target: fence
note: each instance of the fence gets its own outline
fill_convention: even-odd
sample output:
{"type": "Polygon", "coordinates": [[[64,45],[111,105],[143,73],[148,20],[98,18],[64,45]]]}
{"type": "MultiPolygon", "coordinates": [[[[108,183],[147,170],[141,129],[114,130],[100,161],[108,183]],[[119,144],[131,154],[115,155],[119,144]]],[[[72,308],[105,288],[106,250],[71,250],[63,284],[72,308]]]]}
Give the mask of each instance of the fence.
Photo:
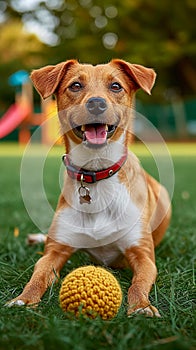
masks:
{"type": "MultiPolygon", "coordinates": [[[[147,104],[143,104],[139,101],[136,101],[136,110],[143,115],[148,118],[151,123],[157,128],[166,140],[192,140],[192,139],[196,140],[196,99],[184,101],[179,100],[169,104],[161,105],[156,104],[152,105],[147,104]]],[[[142,125],[139,126],[142,132],[142,125]]]]}

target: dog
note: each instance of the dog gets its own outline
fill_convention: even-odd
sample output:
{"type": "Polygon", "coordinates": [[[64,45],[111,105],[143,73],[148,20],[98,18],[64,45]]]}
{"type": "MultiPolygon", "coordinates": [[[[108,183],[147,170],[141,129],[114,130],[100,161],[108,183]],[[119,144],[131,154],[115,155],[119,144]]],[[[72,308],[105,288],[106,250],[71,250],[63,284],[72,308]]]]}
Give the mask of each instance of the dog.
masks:
{"type": "Polygon", "coordinates": [[[48,66],[35,70],[31,74],[32,82],[43,99],[55,94],[58,110],[58,115],[66,151],[63,160],[65,167],[64,187],[60,196],[55,214],[46,239],[44,254],[36,263],[32,277],[20,295],[11,301],[8,305],[37,305],[40,301],[47,288],[53,281],[72,254],[79,249],[89,252],[94,259],[105,266],[120,267],[129,266],[133,273],[132,282],[128,291],[128,315],[135,313],[141,313],[151,317],[155,316],[160,317],[159,310],[149,302],[149,293],[156,279],[157,271],[155,263],[155,248],[161,241],[170,221],[171,213],[171,206],[169,196],[166,189],[153,178],[143,170],[137,158],[130,149],[132,143],[134,98],[136,91],[140,88],[150,95],[155,81],[156,74],[153,69],[139,65],[129,63],[119,59],[113,59],[108,63],[94,66],[90,64],[81,64],[75,60],[68,60],[53,66],[48,66]]]}

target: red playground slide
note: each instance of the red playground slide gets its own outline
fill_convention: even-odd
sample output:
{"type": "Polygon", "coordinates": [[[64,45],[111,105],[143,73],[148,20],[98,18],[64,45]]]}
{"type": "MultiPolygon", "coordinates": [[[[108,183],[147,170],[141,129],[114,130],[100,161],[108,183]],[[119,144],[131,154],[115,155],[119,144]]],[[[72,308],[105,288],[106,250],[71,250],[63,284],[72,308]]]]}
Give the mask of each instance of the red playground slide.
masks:
{"type": "Polygon", "coordinates": [[[28,116],[31,111],[31,106],[25,103],[18,103],[11,105],[10,108],[9,108],[2,118],[0,118],[0,138],[2,138],[9,134],[11,132],[18,126],[19,126],[22,121],[28,116]]]}

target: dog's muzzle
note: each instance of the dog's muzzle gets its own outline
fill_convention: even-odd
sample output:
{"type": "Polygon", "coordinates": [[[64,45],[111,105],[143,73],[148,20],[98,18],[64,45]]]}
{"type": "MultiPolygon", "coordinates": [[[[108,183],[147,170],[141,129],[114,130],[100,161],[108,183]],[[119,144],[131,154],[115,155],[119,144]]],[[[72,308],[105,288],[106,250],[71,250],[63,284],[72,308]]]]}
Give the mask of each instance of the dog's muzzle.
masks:
{"type": "Polygon", "coordinates": [[[81,125],[77,125],[72,122],[73,133],[74,132],[76,136],[83,140],[84,144],[89,147],[99,147],[103,146],[107,143],[107,139],[109,139],[114,133],[116,129],[118,124],[117,119],[114,124],[104,123],[106,118],[102,115],[107,111],[108,107],[105,99],[100,97],[91,97],[87,102],[85,106],[89,115],[89,117],[86,124],[81,125]]]}

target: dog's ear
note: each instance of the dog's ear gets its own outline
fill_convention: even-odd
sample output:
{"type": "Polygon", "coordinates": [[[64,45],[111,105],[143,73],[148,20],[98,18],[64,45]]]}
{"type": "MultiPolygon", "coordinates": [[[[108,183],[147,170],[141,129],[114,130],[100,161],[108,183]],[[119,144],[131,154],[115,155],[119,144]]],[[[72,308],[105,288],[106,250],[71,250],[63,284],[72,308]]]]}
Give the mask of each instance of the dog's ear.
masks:
{"type": "Polygon", "coordinates": [[[54,66],[50,65],[51,66],[46,66],[36,70],[33,70],[30,76],[33,83],[36,89],[43,99],[44,99],[54,94],[61,80],[71,66],[79,63],[75,60],[69,60],[58,64],[54,66]]]}
{"type": "Polygon", "coordinates": [[[156,74],[154,70],[150,68],[147,68],[141,65],[128,63],[122,60],[117,59],[113,59],[110,63],[117,65],[122,71],[128,75],[135,84],[136,85],[136,89],[141,88],[146,92],[151,95],[151,90],[154,84],[156,78],[156,74]]]}

